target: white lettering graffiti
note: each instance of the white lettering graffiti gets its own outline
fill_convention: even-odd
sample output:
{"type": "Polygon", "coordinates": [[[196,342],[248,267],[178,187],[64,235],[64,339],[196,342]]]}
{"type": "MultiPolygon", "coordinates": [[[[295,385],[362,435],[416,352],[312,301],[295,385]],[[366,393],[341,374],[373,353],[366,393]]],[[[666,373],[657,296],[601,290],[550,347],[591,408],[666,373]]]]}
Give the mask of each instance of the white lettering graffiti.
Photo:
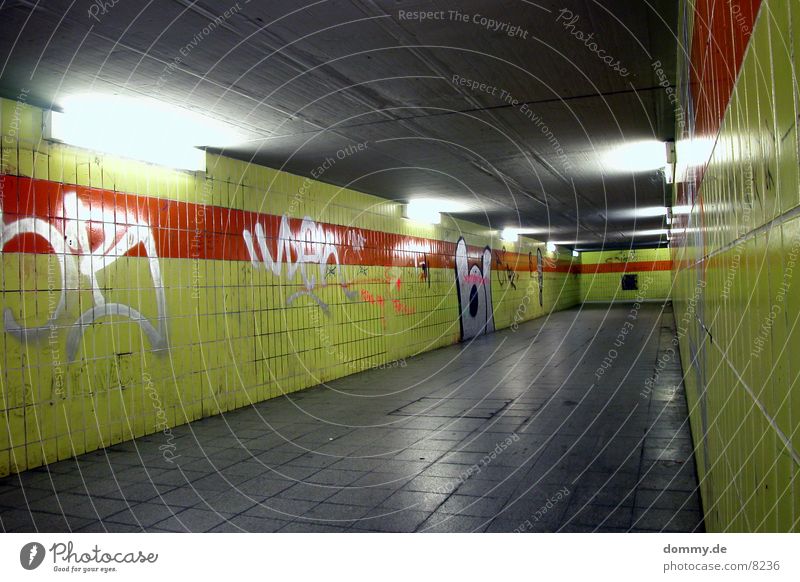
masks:
{"type": "Polygon", "coordinates": [[[153,234],[148,224],[132,212],[105,208],[99,205],[89,205],[78,198],[74,191],[64,194],[64,233],[44,219],[30,217],[22,218],[4,225],[0,209],[0,249],[4,249],[7,243],[21,235],[35,235],[45,240],[53,251],[59,264],[61,288],[58,301],[51,301],[47,323],[39,326],[28,326],[17,321],[11,309],[5,308],[3,315],[4,327],[7,332],[22,341],[37,341],[43,339],[59,324],[70,323],[66,343],[67,361],[74,362],[86,329],[105,316],[124,316],[135,322],[146,334],[154,350],[165,349],[167,344],[166,300],[161,278],[160,267],[153,234]],[[115,302],[107,303],[97,278],[98,273],[139,245],[143,247],[148,260],[156,298],[157,316],[156,325],[131,305],[115,302]],[[80,279],[88,277],[94,305],[72,320],[67,312],[67,291],[81,289],[80,279]]]}
{"type": "MultiPolygon", "coordinates": [[[[292,278],[299,270],[304,289],[293,294],[287,300],[288,305],[301,296],[307,296],[314,300],[327,314],[329,306],[313,292],[317,286],[325,286],[326,269],[330,263],[338,267],[340,262],[333,232],[326,230],[309,217],[304,218],[296,235],[292,234],[289,219],[285,214],[281,221],[277,238],[277,246],[275,258],[271,255],[267,242],[268,238],[261,222],[255,225],[255,240],[250,230],[244,229],[243,236],[245,244],[254,267],[261,265],[276,276],[281,276],[285,264],[287,277],[292,278]],[[318,266],[317,275],[310,275],[305,267],[310,264],[318,266]]],[[[348,299],[355,299],[359,295],[355,292],[348,291],[346,283],[342,281],[339,272],[340,284],[348,299]]]]}
{"type": "Polygon", "coordinates": [[[366,236],[365,238],[360,230],[356,229],[354,230],[352,229],[347,231],[347,238],[346,242],[355,252],[359,253],[364,250],[366,241],[366,236]]]}

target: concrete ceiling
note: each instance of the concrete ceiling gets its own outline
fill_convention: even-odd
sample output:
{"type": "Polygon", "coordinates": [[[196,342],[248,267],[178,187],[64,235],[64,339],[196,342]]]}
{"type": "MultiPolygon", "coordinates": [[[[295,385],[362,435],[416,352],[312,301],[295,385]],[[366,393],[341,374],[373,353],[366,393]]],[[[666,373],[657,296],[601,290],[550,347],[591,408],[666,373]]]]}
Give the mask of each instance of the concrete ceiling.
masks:
{"type": "Polygon", "coordinates": [[[107,92],[154,97],[235,124],[249,140],[224,152],[228,155],[307,176],[327,158],[349,145],[366,142],[365,149],[338,162],[321,176],[324,181],[396,200],[425,196],[467,201],[473,209],[462,217],[495,227],[520,226],[541,229],[537,238],[568,242],[582,249],[659,243],[661,235],[631,237],[631,231],[662,228],[662,217],[633,219],[633,207],[664,206],[668,193],[659,172],[621,173],[607,169],[601,157],[615,146],[644,139],[673,140],[675,114],[651,64],[660,60],[672,83],[675,69],[677,4],[674,0],[546,0],[450,1],[366,0],[276,1],[154,0],[143,2],[88,0],[8,1],[0,3],[0,91],[10,98],[27,88],[30,102],[57,108],[69,94],[107,92]],[[515,36],[486,28],[480,17],[519,27],[515,36]],[[441,10],[444,20],[421,21],[407,18],[407,12],[441,10]],[[603,62],[593,49],[605,51],[628,70],[626,77],[603,62]],[[454,76],[487,84],[487,89],[473,89],[454,81],[454,76]],[[596,46],[576,38],[577,32],[592,33],[596,46]],[[579,18],[567,29],[564,8],[579,18]],[[450,10],[465,15],[466,21],[451,17],[450,10]],[[211,24],[228,9],[230,16],[211,24]]]}

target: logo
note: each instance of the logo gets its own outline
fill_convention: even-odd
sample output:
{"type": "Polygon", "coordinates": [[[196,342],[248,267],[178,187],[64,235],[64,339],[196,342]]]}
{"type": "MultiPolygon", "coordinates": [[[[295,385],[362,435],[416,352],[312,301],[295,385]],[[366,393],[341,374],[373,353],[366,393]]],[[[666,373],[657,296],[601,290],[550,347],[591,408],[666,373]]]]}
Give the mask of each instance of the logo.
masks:
{"type": "Polygon", "coordinates": [[[42,544],[35,542],[30,542],[23,546],[20,552],[20,562],[23,568],[27,570],[33,570],[40,566],[44,559],[46,552],[44,547],[42,544]]]}

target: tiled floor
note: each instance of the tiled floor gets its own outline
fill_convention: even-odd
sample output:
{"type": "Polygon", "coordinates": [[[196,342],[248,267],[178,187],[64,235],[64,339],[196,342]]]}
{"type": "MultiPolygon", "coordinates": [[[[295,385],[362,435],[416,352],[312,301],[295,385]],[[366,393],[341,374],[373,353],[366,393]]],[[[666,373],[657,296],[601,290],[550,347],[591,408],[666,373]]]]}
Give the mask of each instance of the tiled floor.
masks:
{"type": "Polygon", "coordinates": [[[577,308],[490,335],[468,344],[449,347],[408,360],[406,367],[376,370],[175,429],[175,462],[164,460],[165,435],[160,433],[0,480],[0,521],[4,531],[394,531],[398,532],[539,531],[702,531],[703,526],[679,363],[666,352],[675,333],[671,308],[650,304],[635,312],[630,305],[577,308]],[[651,389],[645,381],[654,377],[659,356],[664,360],[651,389]],[[627,335],[619,335],[628,322],[634,324],[627,335]]]}

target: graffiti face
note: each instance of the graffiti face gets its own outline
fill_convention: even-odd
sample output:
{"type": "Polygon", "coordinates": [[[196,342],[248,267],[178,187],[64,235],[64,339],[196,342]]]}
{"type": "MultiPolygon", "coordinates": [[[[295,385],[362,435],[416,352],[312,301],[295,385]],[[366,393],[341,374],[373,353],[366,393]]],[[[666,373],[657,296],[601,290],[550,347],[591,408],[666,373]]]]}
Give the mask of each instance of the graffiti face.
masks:
{"type": "Polygon", "coordinates": [[[465,340],[484,333],[494,332],[493,312],[491,294],[491,268],[492,256],[489,247],[484,248],[481,265],[469,264],[468,251],[466,243],[463,238],[459,238],[456,249],[455,263],[456,271],[456,284],[459,302],[460,317],[461,339],[465,340]]]}

